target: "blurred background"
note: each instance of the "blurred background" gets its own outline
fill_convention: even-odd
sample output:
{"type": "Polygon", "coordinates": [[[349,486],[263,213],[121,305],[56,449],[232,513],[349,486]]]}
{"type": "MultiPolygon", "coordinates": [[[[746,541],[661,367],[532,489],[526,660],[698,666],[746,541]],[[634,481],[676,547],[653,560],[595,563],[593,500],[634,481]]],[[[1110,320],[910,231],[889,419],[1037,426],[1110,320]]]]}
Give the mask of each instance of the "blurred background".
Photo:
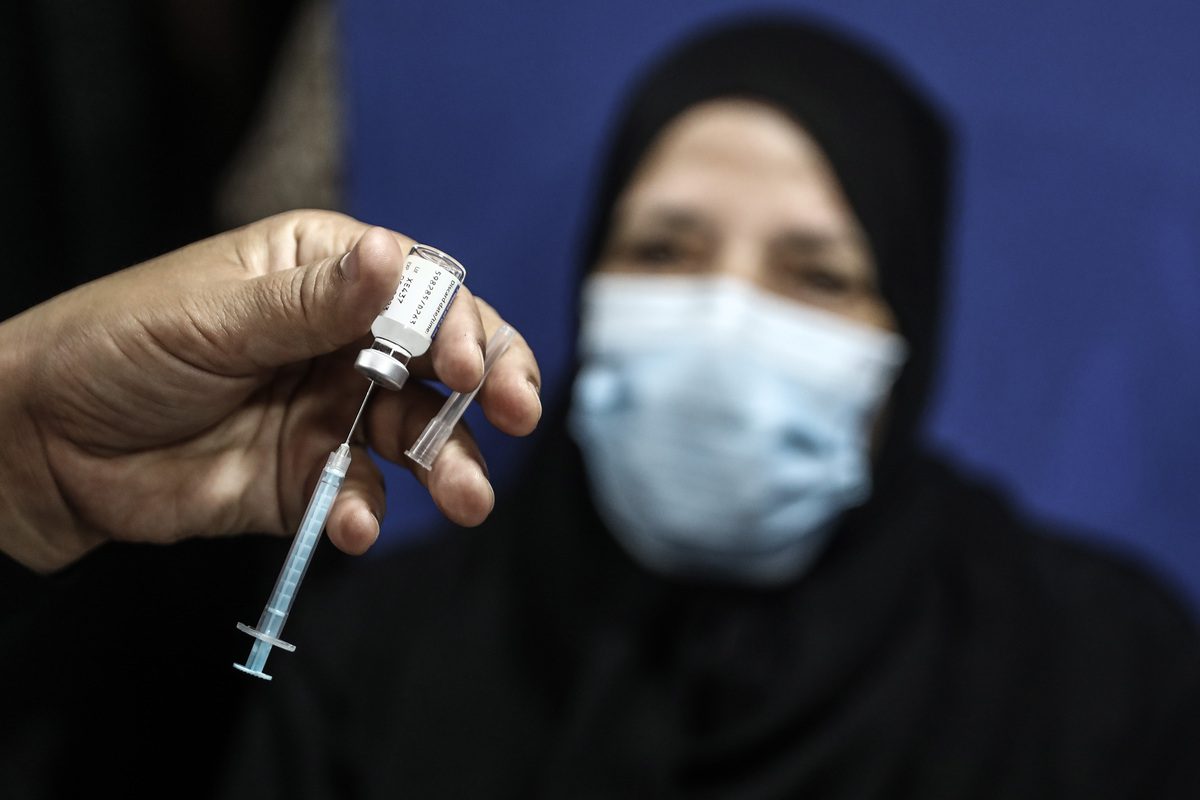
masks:
{"type": "MultiPolygon", "coordinates": [[[[1200,610],[1200,430],[1200,49],[1200,5],[1184,1],[950,3],[928,0],[807,0],[766,5],[708,0],[591,0],[569,3],[234,0],[111,0],[102,4],[41,0],[7,5],[0,14],[0,235],[6,262],[0,320],[77,284],[261,216],[298,206],[338,208],[448,250],[468,267],[468,284],[520,327],[542,360],[547,408],[564,399],[582,229],[608,125],[630,80],[665,46],[712,21],[754,12],[793,11],[815,17],[879,47],[943,107],[958,137],[955,211],[951,230],[944,368],[925,436],[966,469],[1007,489],[1024,512],[1144,562],[1200,610]]],[[[233,622],[256,618],[285,553],[286,541],[249,537],[164,548],[107,545],[45,586],[17,570],[0,570],[0,609],[30,612],[0,615],[0,640],[14,645],[0,665],[0,684],[42,688],[0,697],[0,744],[8,762],[61,780],[128,780],[123,763],[100,758],[71,772],[34,762],[60,743],[86,753],[111,734],[111,719],[151,732],[185,720],[216,757],[246,681],[228,667],[246,646],[233,622]]],[[[406,470],[388,466],[389,508],[381,551],[437,531],[435,508],[406,470]]],[[[494,435],[476,415],[472,422],[501,492],[517,477],[529,444],[494,435]]],[[[170,775],[177,749],[165,739],[157,752],[136,754],[170,775]]],[[[339,558],[325,546],[306,590],[339,558]]]]}

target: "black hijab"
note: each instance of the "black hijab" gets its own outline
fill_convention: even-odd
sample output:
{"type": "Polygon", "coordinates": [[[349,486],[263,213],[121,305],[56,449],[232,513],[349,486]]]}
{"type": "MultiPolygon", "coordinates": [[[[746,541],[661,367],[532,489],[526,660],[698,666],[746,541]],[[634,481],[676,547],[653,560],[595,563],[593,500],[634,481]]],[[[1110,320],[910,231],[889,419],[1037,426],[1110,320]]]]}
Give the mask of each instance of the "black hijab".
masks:
{"type": "Polygon", "coordinates": [[[716,28],[696,36],[666,55],[643,76],[620,115],[606,160],[583,252],[585,270],[596,263],[608,237],[617,200],[658,135],[681,113],[706,100],[731,97],[760,100],[786,113],[810,133],[825,152],[869,241],[883,292],[911,349],[910,358],[893,391],[887,440],[878,463],[877,478],[890,475],[912,451],[920,419],[933,379],[941,312],[942,256],[948,188],[949,141],[944,125],[930,103],[900,77],[896,69],[864,47],[791,18],[764,18],[716,28]]]}

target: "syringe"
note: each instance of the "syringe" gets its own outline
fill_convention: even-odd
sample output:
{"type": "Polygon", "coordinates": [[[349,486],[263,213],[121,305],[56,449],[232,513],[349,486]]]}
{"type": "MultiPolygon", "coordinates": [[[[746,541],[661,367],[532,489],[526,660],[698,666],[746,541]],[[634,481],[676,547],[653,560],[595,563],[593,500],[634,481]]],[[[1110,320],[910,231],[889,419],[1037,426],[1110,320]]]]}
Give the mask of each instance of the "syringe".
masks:
{"type": "Polygon", "coordinates": [[[266,680],[272,679],[262,671],[271,649],[276,646],[292,651],[296,648],[279,638],[311,557],[345,477],[351,458],[349,443],[376,384],[395,390],[401,389],[409,378],[408,361],[427,352],[466,275],[465,267],[447,253],[424,244],[415,244],[407,255],[401,277],[388,304],[372,323],[373,344],[359,353],[354,366],[371,381],[347,438],[328,458],[270,598],[255,629],[240,623],[236,626],[256,639],[246,663],[233,665],[238,669],[266,680]]]}
{"type": "MultiPolygon", "coordinates": [[[[245,664],[233,664],[237,669],[265,680],[272,680],[263,670],[272,647],[280,647],[290,652],[295,650],[295,646],[279,638],[328,516],[344,480],[351,458],[349,443],[376,383],[371,383],[345,441],[330,454],[267,604],[260,617],[257,629],[238,622],[236,627],[256,639],[245,664]]],[[[424,469],[430,469],[466,408],[474,398],[494,365],[507,350],[516,333],[509,325],[502,325],[487,342],[482,380],[475,389],[467,393],[452,393],[407,454],[424,469]]]]}
{"type": "Polygon", "coordinates": [[[265,680],[272,680],[263,670],[272,647],[280,647],[290,652],[296,647],[279,638],[297,593],[334,502],[339,492],[351,461],[350,440],[365,409],[375,383],[370,383],[368,389],[345,441],[330,454],[309,502],[290,550],[256,628],[251,627],[239,622],[236,627],[256,639],[245,664],[234,664],[235,668],[265,680]]]}

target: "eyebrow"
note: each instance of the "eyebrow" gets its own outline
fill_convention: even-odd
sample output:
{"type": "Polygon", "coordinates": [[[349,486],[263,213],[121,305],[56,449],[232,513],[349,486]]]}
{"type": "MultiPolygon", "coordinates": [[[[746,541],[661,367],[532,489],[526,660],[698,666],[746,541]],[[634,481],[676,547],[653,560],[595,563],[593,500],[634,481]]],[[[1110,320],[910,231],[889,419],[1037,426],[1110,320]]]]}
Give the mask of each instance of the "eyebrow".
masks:
{"type": "Polygon", "coordinates": [[[860,237],[850,233],[834,234],[811,230],[793,230],[773,238],[772,249],[806,256],[823,254],[841,245],[850,245],[860,243],[860,237]]]}
{"type": "MultiPolygon", "coordinates": [[[[696,233],[708,233],[712,231],[714,226],[703,216],[693,211],[685,209],[668,207],[651,210],[636,222],[636,228],[643,229],[648,227],[665,228],[673,232],[696,233]]],[[[628,212],[617,218],[618,228],[628,229],[634,227],[634,220],[628,212]]]]}

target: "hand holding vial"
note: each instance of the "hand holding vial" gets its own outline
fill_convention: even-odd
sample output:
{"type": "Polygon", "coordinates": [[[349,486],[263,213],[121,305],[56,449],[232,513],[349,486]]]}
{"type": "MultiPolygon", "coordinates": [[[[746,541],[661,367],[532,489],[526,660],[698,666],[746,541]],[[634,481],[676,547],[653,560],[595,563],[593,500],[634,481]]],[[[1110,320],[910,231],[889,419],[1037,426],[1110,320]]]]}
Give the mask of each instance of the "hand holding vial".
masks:
{"type": "MultiPolygon", "coordinates": [[[[107,539],[156,542],[257,531],[294,534],[327,457],[347,433],[366,385],[354,364],[366,334],[397,287],[411,240],[335,213],[308,211],[283,214],[197,243],[73,290],[0,324],[0,411],[12,456],[0,463],[0,549],[36,571],[62,568],[107,539]]],[[[385,503],[381,477],[365,448],[397,463],[445,398],[416,380],[399,392],[376,392],[350,448],[354,455],[328,519],[327,533],[346,553],[364,552],[377,537],[385,503]]],[[[413,353],[405,369],[464,393],[476,389],[483,374],[482,344],[504,322],[491,307],[462,287],[442,319],[441,330],[426,354],[413,353]]],[[[478,449],[465,430],[458,429],[432,471],[415,470],[444,514],[459,525],[479,524],[494,502],[478,449]]],[[[479,402],[490,422],[512,436],[530,433],[541,415],[538,366],[520,337],[480,391],[479,402]]]]}

